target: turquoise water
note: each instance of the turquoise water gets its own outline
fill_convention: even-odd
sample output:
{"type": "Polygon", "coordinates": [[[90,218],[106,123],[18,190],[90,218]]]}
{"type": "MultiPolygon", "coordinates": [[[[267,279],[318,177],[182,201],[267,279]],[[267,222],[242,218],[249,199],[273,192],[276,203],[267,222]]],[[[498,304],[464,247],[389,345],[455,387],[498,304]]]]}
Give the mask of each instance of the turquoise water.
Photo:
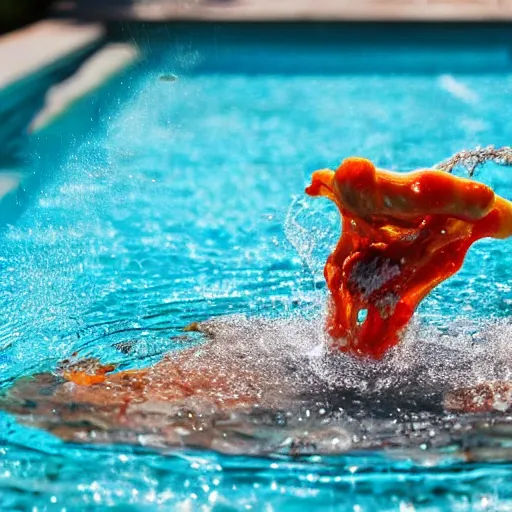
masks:
{"type": "MultiPolygon", "coordinates": [[[[324,53],[324,67],[279,70],[279,64],[257,73],[258,54],[248,68],[238,49],[219,67],[204,65],[203,55],[212,52],[187,41],[143,44],[148,60],[70,110],[49,129],[28,139],[22,170],[32,177],[17,209],[3,211],[0,256],[0,362],[2,386],[7,389],[15,378],[53,369],[73,353],[120,364],[121,368],[141,368],[158,360],[165,352],[183,347],[182,328],[190,322],[239,314],[229,334],[250,348],[263,333],[278,360],[283,346],[307,344],[320,328],[325,296],[322,264],[337,236],[337,216],[328,203],[304,199],[303,190],[313,169],[336,166],[343,157],[356,154],[373,159],[377,165],[400,171],[431,165],[466,147],[511,144],[512,69],[471,72],[449,68],[394,73],[392,63],[404,61],[404,52],[388,50],[365,54],[368,62],[389,62],[389,68],[374,73],[338,68],[339,61],[357,59],[333,48],[324,53]],[[161,80],[172,73],[176,80],[161,80]]],[[[460,274],[438,288],[422,305],[401,349],[380,366],[345,360],[314,375],[324,384],[341,381],[340,389],[329,387],[330,393],[343,398],[343,388],[357,390],[357,401],[329,399],[329,421],[308,413],[309,401],[291,405],[285,427],[272,414],[270,420],[240,419],[258,430],[227,446],[228,453],[148,445],[140,438],[105,445],[64,443],[50,433],[21,423],[38,423],[30,414],[23,422],[2,412],[0,435],[0,504],[3,510],[295,510],[301,507],[322,510],[509,510],[512,505],[509,416],[460,416],[443,412],[438,396],[451,386],[465,386],[488,380],[511,379],[511,242],[482,241],[472,249],[460,274]],[[299,433],[305,447],[292,454],[286,439],[299,433]],[[342,438],[344,449],[333,449],[333,437],[342,438]],[[473,462],[464,462],[467,450],[471,450],[473,462]]],[[[511,199],[512,183],[507,170],[488,165],[477,176],[511,199]]],[[[264,58],[281,62],[301,61],[300,50],[287,59],[283,49],[268,47],[264,58]]],[[[503,63],[503,51],[495,49],[474,60],[503,63]]],[[[432,53],[427,60],[436,63],[444,53],[432,53]]],[[[260,358],[258,371],[270,371],[260,358]]]]}

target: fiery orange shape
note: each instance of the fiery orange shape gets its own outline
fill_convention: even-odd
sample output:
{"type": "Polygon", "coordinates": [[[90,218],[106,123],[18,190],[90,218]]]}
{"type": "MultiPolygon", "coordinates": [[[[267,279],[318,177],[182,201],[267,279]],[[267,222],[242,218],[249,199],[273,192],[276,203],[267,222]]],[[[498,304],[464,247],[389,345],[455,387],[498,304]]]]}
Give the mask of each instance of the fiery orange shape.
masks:
{"type": "Polygon", "coordinates": [[[310,196],[328,196],[337,206],[342,216],[342,233],[335,249],[326,262],[324,273],[330,293],[327,329],[333,340],[333,347],[352,354],[380,359],[389,348],[398,344],[400,331],[407,325],[419,303],[433,288],[458,271],[471,244],[484,237],[505,238],[512,235],[512,203],[495,194],[492,189],[480,183],[436,170],[422,170],[409,173],[399,173],[378,169],[368,160],[361,158],[348,158],[334,171],[327,169],[314,171],[311,185],[305,190],[310,196]]]}

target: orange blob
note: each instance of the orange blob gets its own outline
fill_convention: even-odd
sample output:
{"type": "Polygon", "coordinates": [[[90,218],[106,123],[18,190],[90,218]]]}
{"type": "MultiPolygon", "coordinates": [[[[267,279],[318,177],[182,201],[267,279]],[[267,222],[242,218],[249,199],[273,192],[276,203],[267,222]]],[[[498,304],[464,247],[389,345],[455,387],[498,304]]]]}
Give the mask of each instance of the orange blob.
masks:
{"type": "Polygon", "coordinates": [[[85,386],[93,386],[102,383],[106,381],[109,373],[115,371],[117,365],[101,365],[97,359],[88,359],[62,369],[62,377],[69,381],[73,382],[78,385],[85,386]]]}
{"type": "Polygon", "coordinates": [[[378,169],[368,160],[361,158],[348,158],[334,171],[326,169],[313,172],[312,182],[305,192],[312,196],[325,196],[335,202],[342,216],[342,234],[333,253],[328,257],[324,272],[330,294],[327,330],[333,340],[333,348],[354,354],[378,359],[399,342],[399,334],[409,321],[421,300],[436,286],[458,271],[471,244],[484,237],[505,238],[512,235],[512,203],[498,196],[488,187],[472,180],[457,177],[439,170],[422,170],[409,173],[397,173],[378,169]]]}

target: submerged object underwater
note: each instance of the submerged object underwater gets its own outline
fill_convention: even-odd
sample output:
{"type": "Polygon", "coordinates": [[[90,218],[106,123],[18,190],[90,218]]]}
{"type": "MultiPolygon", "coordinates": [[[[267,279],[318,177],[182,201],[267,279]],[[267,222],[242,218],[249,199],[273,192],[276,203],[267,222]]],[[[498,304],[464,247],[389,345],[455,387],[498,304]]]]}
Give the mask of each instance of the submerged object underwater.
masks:
{"type": "Polygon", "coordinates": [[[332,347],[352,354],[380,359],[389,348],[399,343],[399,333],[407,325],[419,303],[435,287],[458,271],[470,246],[479,239],[489,237],[501,239],[512,236],[512,203],[495,194],[492,189],[483,184],[438,170],[422,170],[409,173],[399,173],[378,169],[368,160],[361,158],[348,158],[342,162],[336,171],[325,169],[316,171],[306,192],[310,195],[327,197],[335,203],[342,217],[342,233],[333,253],[328,257],[324,272],[330,294],[327,330],[333,340],[332,347]]]}

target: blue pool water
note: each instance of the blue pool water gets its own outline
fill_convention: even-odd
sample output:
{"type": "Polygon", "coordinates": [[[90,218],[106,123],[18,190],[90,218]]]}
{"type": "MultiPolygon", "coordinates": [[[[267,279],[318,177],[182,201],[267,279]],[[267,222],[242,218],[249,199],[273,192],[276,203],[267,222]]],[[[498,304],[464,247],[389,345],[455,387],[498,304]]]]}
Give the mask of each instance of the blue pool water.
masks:
{"type": "MultiPolygon", "coordinates": [[[[325,294],[321,266],[338,235],[337,216],[329,204],[304,199],[303,190],[313,169],[336,166],[347,155],[366,156],[382,167],[403,171],[433,165],[461,149],[490,144],[509,145],[512,137],[511,113],[512,73],[505,48],[453,50],[449,62],[443,50],[413,50],[367,48],[361,54],[374,73],[338,63],[358,61],[356,52],[328,46],[318,67],[299,64],[316,60],[306,45],[293,52],[277,45],[256,53],[239,48],[210,65],[202,58],[213,50],[186,40],[176,42],[170,32],[167,38],[139,42],[147,60],[70,110],[51,127],[27,140],[22,170],[32,177],[17,209],[2,212],[0,255],[0,379],[5,390],[19,377],[50,371],[73,353],[120,364],[123,369],[144,367],[159,360],[164,353],[201,340],[199,335],[177,340],[188,323],[228,315],[247,315],[232,327],[239,342],[250,347],[263,335],[277,352],[286,344],[306,344],[320,326],[325,294]],[[420,67],[417,58],[444,65],[420,67]],[[93,117],[92,130],[81,129],[93,117]],[[405,72],[412,61],[416,71],[405,72]]],[[[436,410],[423,413],[421,405],[405,415],[392,402],[376,421],[371,414],[374,402],[353,403],[331,423],[290,407],[289,428],[329,449],[293,454],[282,448],[290,431],[272,421],[255,424],[259,433],[223,454],[211,450],[148,446],[143,440],[103,445],[65,443],[36,426],[37,416],[20,421],[7,412],[0,416],[0,504],[3,510],[299,510],[301,506],[321,510],[509,510],[512,505],[509,417],[504,414],[466,418],[436,410]],[[331,450],[333,437],[342,438],[346,450],[331,450]],[[465,462],[464,449],[474,447],[474,462],[465,462]]],[[[439,288],[422,304],[401,353],[371,371],[347,360],[338,370],[349,385],[406,393],[397,402],[414,405],[427,381],[440,388],[510,378],[512,372],[511,327],[512,294],[510,271],[512,242],[483,241],[473,247],[461,272],[439,288]]],[[[512,198],[512,183],[506,170],[489,164],[476,175],[505,197],[512,198]]],[[[257,371],[270,371],[261,359],[257,371]]],[[[330,373],[325,381],[343,379],[330,373]]]]}

